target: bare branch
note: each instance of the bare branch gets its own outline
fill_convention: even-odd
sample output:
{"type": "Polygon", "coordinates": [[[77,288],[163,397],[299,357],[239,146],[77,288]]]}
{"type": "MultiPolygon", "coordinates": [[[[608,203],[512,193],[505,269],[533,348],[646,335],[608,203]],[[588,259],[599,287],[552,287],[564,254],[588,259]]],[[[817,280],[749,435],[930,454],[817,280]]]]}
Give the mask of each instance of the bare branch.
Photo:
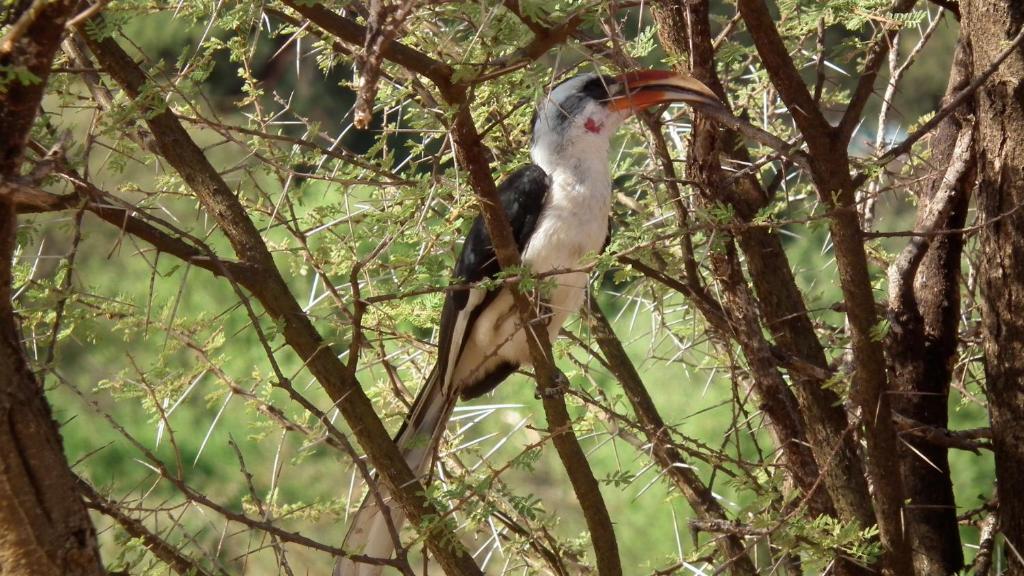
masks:
{"type": "Polygon", "coordinates": [[[804,136],[809,141],[814,141],[816,145],[823,140],[829,138],[833,130],[820,111],[798,72],[763,0],[739,0],[738,6],[767,72],[804,136]]]}
{"type": "Polygon", "coordinates": [[[984,518],[980,524],[978,549],[974,560],[971,567],[973,576],[988,576],[992,563],[998,526],[997,513],[993,511],[984,518]]]}
{"type": "Polygon", "coordinates": [[[741,537],[759,537],[768,535],[771,532],[765,528],[757,528],[731,521],[697,519],[689,521],[689,525],[693,531],[733,535],[741,537]]]}
{"type": "Polygon", "coordinates": [[[800,149],[800,141],[789,143],[747,121],[733,115],[719,108],[697,103],[692,106],[702,114],[715,120],[722,125],[739,133],[751,140],[774,150],[783,158],[786,158],[807,171],[812,170],[809,162],[807,153],[800,149]]]}
{"type": "MultiPolygon", "coordinates": [[[[1024,30],[1022,30],[982,73],[975,76],[974,80],[955,96],[932,117],[897,145],[891,148],[874,161],[878,165],[883,166],[902,155],[910,151],[914,144],[934,129],[947,117],[954,112],[988,81],[991,76],[999,69],[1003,62],[1015,52],[1024,42],[1024,30]]],[[[859,186],[867,179],[868,175],[863,173],[856,176],[854,180],[854,186],[859,186]]]]}
{"type": "Polygon", "coordinates": [[[900,429],[901,433],[919,438],[936,446],[966,450],[978,454],[980,449],[992,449],[991,441],[992,433],[991,428],[985,428],[966,430],[951,430],[928,425],[894,412],[893,417],[896,426],[900,429]]]}
{"type": "Polygon", "coordinates": [[[369,125],[372,118],[372,110],[376,95],[381,66],[384,55],[382,49],[385,44],[391,44],[416,5],[416,0],[400,0],[394,3],[389,3],[385,0],[370,0],[368,24],[362,51],[356,58],[356,67],[360,74],[360,78],[354,110],[354,125],[365,130],[369,125]]]}
{"type": "Polygon", "coordinates": [[[85,480],[79,477],[77,487],[86,500],[87,507],[113,519],[132,537],[141,539],[145,543],[147,550],[166,564],[180,576],[211,576],[215,574],[226,574],[222,569],[212,573],[192,559],[182,554],[178,546],[168,542],[145,526],[141,521],[126,513],[119,504],[100,494],[85,480]]]}
{"type": "Polygon", "coordinates": [[[967,119],[961,129],[950,159],[951,163],[942,178],[940,186],[934,196],[928,202],[925,214],[920,220],[920,225],[923,230],[922,234],[913,238],[891,265],[888,272],[889,286],[889,305],[892,314],[900,314],[904,308],[916,308],[913,291],[913,280],[931,242],[935,230],[946,221],[958,198],[957,193],[961,179],[973,161],[973,140],[974,122],[967,119]]]}

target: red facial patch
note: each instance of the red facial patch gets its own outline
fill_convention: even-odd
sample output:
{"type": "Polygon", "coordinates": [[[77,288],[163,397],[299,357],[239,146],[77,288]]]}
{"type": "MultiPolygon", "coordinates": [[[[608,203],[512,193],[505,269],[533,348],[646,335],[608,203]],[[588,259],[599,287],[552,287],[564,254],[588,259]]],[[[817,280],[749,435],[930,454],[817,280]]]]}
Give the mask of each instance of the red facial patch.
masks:
{"type": "Polygon", "coordinates": [[[592,133],[599,133],[603,127],[603,123],[599,123],[592,118],[588,118],[585,122],[584,126],[586,130],[592,133]]]}

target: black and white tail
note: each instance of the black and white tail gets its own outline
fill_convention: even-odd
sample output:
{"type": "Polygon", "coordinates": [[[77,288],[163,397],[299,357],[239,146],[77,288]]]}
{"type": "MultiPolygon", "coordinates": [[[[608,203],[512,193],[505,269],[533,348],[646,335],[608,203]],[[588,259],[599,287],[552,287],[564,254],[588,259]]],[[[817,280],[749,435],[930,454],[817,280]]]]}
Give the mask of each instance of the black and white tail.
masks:
{"type": "MultiPolygon", "coordinates": [[[[427,472],[434,453],[440,441],[458,396],[450,390],[441,371],[435,368],[417,396],[409,415],[394,440],[412,471],[421,477],[427,472]]],[[[342,548],[347,552],[382,559],[390,558],[395,548],[395,543],[385,518],[371,487],[360,506],[343,541],[342,548]]],[[[334,576],[380,576],[384,566],[354,562],[342,557],[335,566],[334,576]]],[[[389,492],[382,487],[378,490],[397,533],[401,528],[405,520],[404,514],[397,505],[392,505],[389,492]]]]}

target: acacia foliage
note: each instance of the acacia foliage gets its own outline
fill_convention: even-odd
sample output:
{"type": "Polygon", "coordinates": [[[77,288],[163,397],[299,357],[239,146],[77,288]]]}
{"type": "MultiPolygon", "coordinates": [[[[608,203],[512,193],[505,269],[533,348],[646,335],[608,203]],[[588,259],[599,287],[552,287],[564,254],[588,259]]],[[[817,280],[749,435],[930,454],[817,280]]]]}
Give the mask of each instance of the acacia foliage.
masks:
{"type": "MultiPolygon", "coordinates": [[[[431,338],[458,244],[496,176],[526,162],[533,104],[557,81],[576,72],[670,66],[690,72],[726,97],[741,127],[673,106],[630,123],[613,144],[614,238],[593,261],[593,304],[554,346],[555,361],[574,383],[564,400],[591,468],[555,463],[552,436],[527,376],[509,382],[496,398],[459,413],[431,486],[406,485],[402,505],[417,511],[393,569],[410,574],[426,546],[455,574],[467,566],[458,538],[490,572],[601,573],[807,571],[957,571],[967,544],[992,554],[993,484],[987,438],[987,422],[979,353],[976,269],[967,205],[974,176],[968,118],[920,103],[904,85],[921,63],[952,61],[957,14],[930,4],[874,0],[780,1],[771,12],[759,1],[638,5],[603,2],[420,2],[409,4],[112,2],[69,29],[28,147],[13,293],[29,358],[50,386],[88,505],[97,512],[108,567],[138,572],[325,571],[337,550],[348,510],[360,502],[361,450],[373,467],[391,459],[380,422],[393,431],[432,365],[431,338]],[[357,90],[378,65],[370,127],[355,128],[357,90]],[[578,515],[576,502],[604,496],[615,526],[578,515]],[[366,42],[367,28],[390,18],[396,41],[366,42]],[[937,331],[925,316],[930,298],[964,304],[936,311],[937,331]],[[924,410],[905,399],[937,395],[939,410],[924,410]],[[906,135],[925,136],[899,155],[889,150],[906,135]],[[614,537],[626,560],[590,542],[614,537]],[[602,493],[577,488],[588,475],[601,481],[602,493]],[[935,468],[937,480],[907,483],[910,478],[935,468]],[[953,367],[936,378],[928,364],[953,367]],[[939,284],[919,270],[946,273],[939,284]],[[937,352],[925,342],[953,341],[937,352]]],[[[513,267],[502,280],[543,291],[545,280],[513,267]]],[[[11,69],[3,83],[34,81],[11,69]]],[[[949,97],[968,86],[950,80],[949,97]]],[[[403,477],[389,467],[384,483],[403,477]]]]}

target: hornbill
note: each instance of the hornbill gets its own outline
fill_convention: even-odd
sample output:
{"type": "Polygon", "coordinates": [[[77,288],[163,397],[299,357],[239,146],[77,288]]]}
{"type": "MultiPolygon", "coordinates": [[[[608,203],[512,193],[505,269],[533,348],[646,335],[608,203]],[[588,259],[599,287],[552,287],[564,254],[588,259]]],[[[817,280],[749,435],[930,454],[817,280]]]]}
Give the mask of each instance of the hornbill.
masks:
{"type": "MultiPolygon", "coordinates": [[[[534,116],[530,163],[510,174],[497,189],[524,264],[534,273],[551,273],[552,288],[546,292],[541,311],[553,341],[567,317],[577,311],[584,299],[589,275],[579,270],[585,255],[600,252],[606,243],[612,196],[608,157],[611,136],[633,112],[663,103],[676,101],[721,106],[712,90],[691,77],[660,71],[636,71],[616,76],[581,74],[558,84],[538,106],[534,116]]],[[[449,292],[441,313],[437,361],[395,439],[411,469],[419,476],[425,475],[457,399],[472,399],[492,390],[521,366],[532,362],[509,287],[473,287],[449,292]]],[[[347,552],[378,558],[389,558],[395,545],[373,494],[368,494],[356,514],[342,545],[347,552]]],[[[472,285],[497,275],[501,270],[481,216],[470,227],[453,273],[461,283],[472,285]]],[[[377,576],[383,568],[379,565],[361,564],[342,558],[335,568],[335,576],[377,576]]],[[[396,506],[388,506],[396,531],[405,518],[396,506]]]]}

